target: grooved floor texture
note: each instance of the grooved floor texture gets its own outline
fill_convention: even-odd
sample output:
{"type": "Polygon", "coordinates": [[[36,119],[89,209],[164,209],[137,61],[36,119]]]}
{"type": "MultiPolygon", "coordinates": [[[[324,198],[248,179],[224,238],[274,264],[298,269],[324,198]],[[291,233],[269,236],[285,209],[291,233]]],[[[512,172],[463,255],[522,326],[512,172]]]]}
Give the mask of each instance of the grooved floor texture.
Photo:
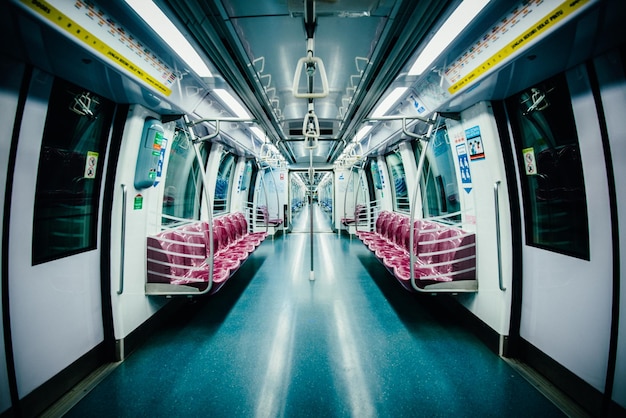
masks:
{"type": "MultiPolygon", "coordinates": [[[[359,240],[330,233],[313,233],[314,280],[310,280],[310,233],[299,232],[267,239],[217,295],[191,302],[182,309],[173,321],[153,335],[68,413],[68,417],[164,417],[187,416],[228,417],[556,417],[564,415],[505,362],[489,350],[432,296],[410,294],[400,287],[359,240]]],[[[315,222],[328,221],[315,204],[315,222]]],[[[306,207],[294,221],[307,223],[308,211],[306,207]]]]}

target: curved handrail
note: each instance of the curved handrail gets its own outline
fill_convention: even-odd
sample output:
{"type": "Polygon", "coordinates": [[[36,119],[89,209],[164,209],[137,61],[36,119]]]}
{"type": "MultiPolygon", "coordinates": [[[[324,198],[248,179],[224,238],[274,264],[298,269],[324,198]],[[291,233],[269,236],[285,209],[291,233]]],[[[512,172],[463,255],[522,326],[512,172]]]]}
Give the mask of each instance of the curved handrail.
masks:
{"type": "MultiPolygon", "coordinates": [[[[200,151],[200,147],[201,143],[207,140],[205,137],[197,139],[187,116],[185,114],[184,119],[187,130],[194,149],[195,154],[198,164],[201,176],[201,181],[203,185],[203,195],[206,200],[207,210],[209,240],[208,238],[209,252],[208,263],[209,267],[207,288],[202,291],[192,293],[200,295],[208,293],[211,289],[213,285],[214,261],[214,256],[213,227],[213,209],[210,197],[208,193],[209,188],[207,186],[206,172],[200,151]]],[[[219,132],[219,120],[217,125],[218,127],[216,134],[219,132]]]]}
{"type": "MultiPolygon", "coordinates": [[[[433,133],[434,129],[433,129],[438,119],[438,114],[434,113],[428,121],[429,126],[426,134],[419,137],[419,140],[424,140],[425,144],[420,155],[417,170],[415,191],[413,197],[413,201],[411,205],[409,224],[409,234],[410,278],[411,285],[414,290],[421,292],[422,290],[417,285],[415,279],[415,269],[416,255],[414,249],[414,236],[415,226],[414,224],[415,210],[417,202],[417,195],[419,194],[421,187],[421,179],[423,168],[425,162],[428,146],[430,143],[430,138],[433,133]]],[[[403,129],[405,129],[406,119],[403,119],[403,129]]]]}
{"type": "MultiPolygon", "coordinates": [[[[347,212],[346,210],[348,193],[350,181],[352,181],[354,176],[354,172],[351,166],[350,169],[350,177],[347,184],[346,183],[346,187],[344,195],[344,211],[343,218],[345,219],[347,216],[347,212]]],[[[356,199],[354,199],[355,203],[354,208],[354,213],[356,213],[356,199]]],[[[357,220],[355,214],[355,229],[356,227],[357,220]]],[[[353,188],[353,194],[355,191],[354,186],[353,188]]]]}

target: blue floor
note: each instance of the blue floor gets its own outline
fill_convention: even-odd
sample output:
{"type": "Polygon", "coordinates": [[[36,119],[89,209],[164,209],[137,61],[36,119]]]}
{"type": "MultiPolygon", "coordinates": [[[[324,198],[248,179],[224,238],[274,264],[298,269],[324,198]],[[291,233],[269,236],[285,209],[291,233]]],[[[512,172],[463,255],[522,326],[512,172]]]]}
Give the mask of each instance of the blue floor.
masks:
{"type": "Polygon", "coordinates": [[[218,294],[189,304],[182,312],[180,321],[163,328],[125,361],[67,414],[71,417],[100,417],[104,416],[151,417],[204,416],[223,417],[557,417],[563,414],[503,361],[489,350],[430,297],[412,295],[401,288],[358,240],[327,233],[314,234],[315,280],[310,282],[309,234],[286,234],[265,242],[218,294]]]}

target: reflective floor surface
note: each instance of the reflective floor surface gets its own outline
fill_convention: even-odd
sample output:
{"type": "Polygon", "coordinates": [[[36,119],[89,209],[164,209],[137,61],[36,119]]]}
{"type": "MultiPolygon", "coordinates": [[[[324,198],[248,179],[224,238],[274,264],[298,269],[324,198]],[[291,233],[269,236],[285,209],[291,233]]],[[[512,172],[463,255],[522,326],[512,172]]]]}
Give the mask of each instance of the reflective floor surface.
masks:
{"type": "Polygon", "coordinates": [[[314,234],[314,280],[310,280],[310,235],[296,232],[265,241],[240,270],[216,295],[189,303],[172,323],[161,329],[121,364],[66,415],[72,417],[125,416],[289,417],[557,417],[563,414],[504,361],[490,351],[431,296],[413,295],[403,290],[358,240],[327,233],[314,234]]]}

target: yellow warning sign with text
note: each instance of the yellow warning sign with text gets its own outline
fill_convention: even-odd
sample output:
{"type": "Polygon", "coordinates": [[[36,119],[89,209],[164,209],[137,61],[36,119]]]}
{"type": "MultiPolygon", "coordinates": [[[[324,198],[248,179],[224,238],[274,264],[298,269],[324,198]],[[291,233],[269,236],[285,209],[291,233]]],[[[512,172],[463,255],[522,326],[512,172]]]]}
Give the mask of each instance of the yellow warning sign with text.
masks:
{"type": "Polygon", "coordinates": [[[542,18],[504,47],[490,57],[448,88],[449,94],[455,94],[467,86],[495,68],[499,64],[525,46],[534,41],[548,30],[564,20],[565,18],[592,0],[567,0],[542,18]]]}
{"type": "MultiPolygon", "coordinates": [[[[84,27],[53,6],[45,0],[19,0],[23,4],[43,18],[79,41],[88,48],[95,51],[104,57],[164,95],[168,96],[173,92],[170,88],[150,74],[139,65],[128,58],[104,41],[84,27]]],[[[167,81],[172,82],[171,78],[167,81]]]]}

